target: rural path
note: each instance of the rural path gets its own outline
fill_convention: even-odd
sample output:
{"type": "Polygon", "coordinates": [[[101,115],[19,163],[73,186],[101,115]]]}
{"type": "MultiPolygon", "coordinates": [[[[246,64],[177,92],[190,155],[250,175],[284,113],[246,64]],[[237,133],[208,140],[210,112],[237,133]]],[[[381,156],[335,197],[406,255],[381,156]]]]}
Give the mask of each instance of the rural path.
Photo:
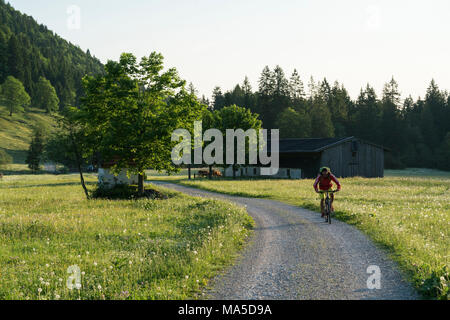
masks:
{"type": "Polygon", "coordinates": [[[156,185],[176,190],[189,195],[227,200],[245,207],[256,223],[254,234],[235,265],[213,280],[212,287],[207,293],[209,299],[230,300],[244,299],[249,300],[265,300],[356,299],[418,299],[419,297],[410,285],[404,280],[395,263],[390,260],[382,250],[378,248],[363,234],[354,227],[335,220],[331,225],[325,224],[319,213],[271,200],[239,197],[215,193],[159,181],[151,181],[156,185]],[[367,272],[368,266],[378,266],[381,272],[381,289],[368,289],[367,282],[370,275],[367,272]]]}

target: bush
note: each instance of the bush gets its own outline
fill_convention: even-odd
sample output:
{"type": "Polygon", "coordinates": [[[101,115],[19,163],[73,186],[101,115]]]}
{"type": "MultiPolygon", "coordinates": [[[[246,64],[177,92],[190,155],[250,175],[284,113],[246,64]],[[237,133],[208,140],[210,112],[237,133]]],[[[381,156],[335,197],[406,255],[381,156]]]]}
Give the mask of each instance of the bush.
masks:
{"type": "Polygon", "coordinates": [[[91,198],[96,199],[122,200],[131,200],[135,199],[144,198],[158,200],[168,199],[168,196],[158,191],[153,189],[149,189],[145,190],[143,195],[139,195],[137,186],[123,185],[117,185],[112,188],[106,188],[100,185],[95,190],[91,192],[91,198]]]}

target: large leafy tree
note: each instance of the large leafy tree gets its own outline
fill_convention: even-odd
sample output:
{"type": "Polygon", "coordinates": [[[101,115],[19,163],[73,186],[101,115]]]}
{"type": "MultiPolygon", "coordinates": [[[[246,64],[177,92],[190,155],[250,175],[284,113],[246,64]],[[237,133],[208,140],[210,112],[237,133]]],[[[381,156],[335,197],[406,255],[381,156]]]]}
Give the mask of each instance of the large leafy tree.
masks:
{"type": "Polygon", "coordinates": [[[50,81],[43,77],[40,77],[37,86],[35,102],[35,106],[45,110],[49,113],[57,111],[59,106],[59,102],[60,102],[55,89],[50,82],[50,81]]]}
{"type": "MultiPolygon", "coordinates": [[[[212,129],[218,129],[222,134],[223,141],[225,144],[227,130],[231,129],[236,130],[241,129],[245,132],[250,129],[254,129],[256,132],[256,139],[259,135],[259,131],[262,127],[262,122],[259,118],[259,114],[253,113],[248,109],[234,105],[232,105],[212,112],[207,112],[203,114],[203,130],[212,129]]],[[[250,138],[246,138],[245,143],[245,159],[246,163],[249,163],[249,157],[250,151],[249,146],[250,138]]],[[[237,139],[233,142],[235,146],[234,151],[234,162],[233,169],[237,169],[238,165],[236,165],[238,156],[237,147],[237,139]]],[[[227,149],[223,148],[223,166],[227,167],[227,149]]],[[[235,174],[235,170],[233,170],[233,175],[235,174]]]]}
{"type": "Polygon", "coordinates": [[[5,104],[9,111],[11,117],[15,113],[24,111],[24,107],[26,107],[30,105],[31,100],[22,83],[17,79],[9,75],[2,86],[1,99],[1,103],[5,104]]]}
{"type": "Polygon", "coordinates": [[[110,61],[105,65],[106,74],[93,77],[89,76],[84,78],[84,87],[86,94],[82,101],[80,109],[75,113],[76,121],[82,128],[89,149],[101,155],[102,161],[114,163],[113,170],[117,172],[124,168],[130,173],[139,174],[139,193],[144,193],[144,173],[146,169],[150,168],[160,171],[175,172],[178,168],[172,163],[171,156],[172,148],[177,144],[171,141],[171,136],[174,130],[181,128],[192,129],[194,120],[200,118],[203,111],[207,107],[200,103],[196,96],[186,90],[184,80],[180,79],[177,70],[173,68],[163,71],[163,55],[153,52],[139,62],[132,54],[124,53],[118,62],[110,61]]]}
{"type": "Polygon", "coordinates": [[[292,108],[287,108],[279,115],[276,124],[280,131],[280,138],[306,138],[311,136],[311,119],[308,114],[301,111],[297,111],[292,108]]]}

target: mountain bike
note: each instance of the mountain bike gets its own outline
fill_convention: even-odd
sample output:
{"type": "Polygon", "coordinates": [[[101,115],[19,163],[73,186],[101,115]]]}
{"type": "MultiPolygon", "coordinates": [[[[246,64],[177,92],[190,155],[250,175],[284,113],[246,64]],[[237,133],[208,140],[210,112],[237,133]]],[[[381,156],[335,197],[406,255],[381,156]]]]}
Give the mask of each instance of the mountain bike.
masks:
{"type": "Polygon", "coordinates": [[[329,195],[329,194],[338,192],[338,190],[328,190],[324,191],[319,191],[319,193],[324,194],[326,194],[325,205],[324,203],[325,209],[325,222],[328,222],[330,225],[331,223],[331,211],[332,213],[331,206],[331,199],[329,195]]]}

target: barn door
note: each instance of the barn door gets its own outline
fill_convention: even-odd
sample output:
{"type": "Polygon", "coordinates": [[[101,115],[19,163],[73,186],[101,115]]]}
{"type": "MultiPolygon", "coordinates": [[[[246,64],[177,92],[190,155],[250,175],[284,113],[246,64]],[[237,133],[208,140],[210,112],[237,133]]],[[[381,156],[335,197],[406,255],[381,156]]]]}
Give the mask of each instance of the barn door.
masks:
{"type": "Polygon", "coordinates": [[[359,169],[360,162],[359,159],[360,147],[359,142],[355,140],[351,142],[351,154],[350,169],[350,173],[352,177],[356,176],[360,174],[359,169]]]}

